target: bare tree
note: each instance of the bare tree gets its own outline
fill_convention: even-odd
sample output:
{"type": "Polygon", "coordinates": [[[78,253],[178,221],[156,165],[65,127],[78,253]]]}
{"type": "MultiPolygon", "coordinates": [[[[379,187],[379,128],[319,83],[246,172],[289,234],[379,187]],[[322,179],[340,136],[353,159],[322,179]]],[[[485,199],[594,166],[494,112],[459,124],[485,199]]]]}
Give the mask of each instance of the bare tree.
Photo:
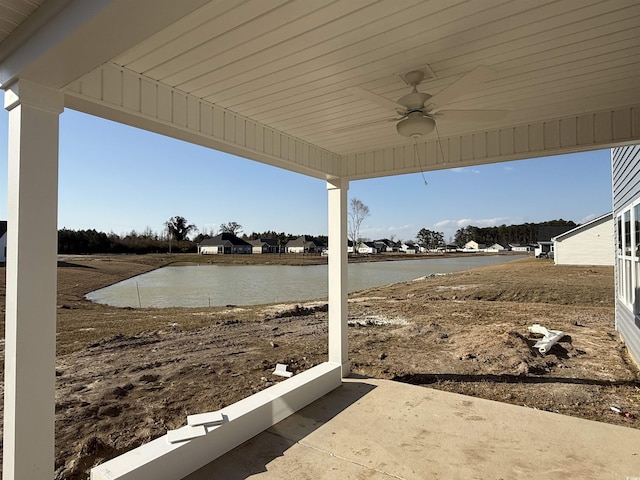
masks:
{"type": "Polygon", "coordinates": [[[360,230],[362,224],[365,219],[370,216],[369,207],[364,204],[363,202],[356,198],[352,198],[350,202],[350,206],[348,214],[348,234],[349,238],[353,243],[354,253],[357,253],[361,243],[360,230]]]}
{"type": "Polygon", "coordinates": [[[237,236],[238,235],[242,232],[242,225],[238,224],[237,222],[233,221],[234,222],[224,223],[220,225],[220,232],[223,233],[230,233],[237,236]]]}

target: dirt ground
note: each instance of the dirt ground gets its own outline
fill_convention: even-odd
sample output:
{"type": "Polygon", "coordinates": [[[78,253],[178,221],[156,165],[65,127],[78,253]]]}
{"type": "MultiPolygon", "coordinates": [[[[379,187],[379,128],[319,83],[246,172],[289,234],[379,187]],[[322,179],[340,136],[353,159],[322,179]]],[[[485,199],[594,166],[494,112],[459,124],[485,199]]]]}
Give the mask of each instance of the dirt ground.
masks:
{"type": "MultiPolygon", "coordinates": [[[[515,257],[514,262],[371,289],[349,295],[349,336],[352,370],[359,374],[399,381],[640,429],[640,375],[614,328],[613,267],[555,267],[552,260],[515,257]],[[540,336],[529,333],[527,327],[537,323],[568,334],[544,356],[532,347],[540,336]],[[612,412],[611,405],[619,408],[623,414],[612,412]]],[[[281,380],[271,374],[276,363],[285,363],[296,373],[327,360],[327,302],[240,307],[143,309],[117,308],[93,304],[82,298],[87,292],[173,261],[165,256],[62,257],[59,270],[56,417],[56,479],[84,480],[92,466],[183,425],[188,414],[217,410],[281,380]]],[[[1,268],[0,305],[4,311],[4,272],[1,268]]],[[[186,261],[222,261],[218,258],[182,258],[186,261]]],[[[326,260],[311,257],[304,262],[321,262],[326,260]]]]}

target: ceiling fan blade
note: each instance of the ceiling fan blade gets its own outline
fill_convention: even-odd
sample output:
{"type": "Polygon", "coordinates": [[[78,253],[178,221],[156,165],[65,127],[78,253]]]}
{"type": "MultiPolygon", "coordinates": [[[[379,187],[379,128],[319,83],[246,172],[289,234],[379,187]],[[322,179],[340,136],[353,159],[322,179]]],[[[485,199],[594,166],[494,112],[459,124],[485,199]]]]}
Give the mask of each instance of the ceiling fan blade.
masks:
{"type": "Polygon", "coordinates": [[[467,93],[478,90],[478,85],[492,78],[495,74],[495,71],[485,66],[479,66],[444,88],[429,99],[428,103],[436,105],[445,105],[450,103],[459,97],[467,93]]]}
{"type": "Polygon", "coordinates": [[[438,121],[495,121],[504,118],[509,112],[505,110],[441,110],[434,113],[438,121]]]}
{"type": "Polygon", "coordinates": [[[336,129],[331,131],[331,133],[340,133],[355,130],[369,126],[373,126],[391,122],[396,122],[403,119],[404,117],[398,118],[391,118],[372,120],[336,129]]]}
{"type": "Polygon", "coordinates": [[[351,87],[346,89],[349,93],[362,99],[370,101],[390,110],[395,111],[398,109],[402,109],[403,111],[407,108],[393,101],[381,96],[362,88],[358,87],[351,87]]]}

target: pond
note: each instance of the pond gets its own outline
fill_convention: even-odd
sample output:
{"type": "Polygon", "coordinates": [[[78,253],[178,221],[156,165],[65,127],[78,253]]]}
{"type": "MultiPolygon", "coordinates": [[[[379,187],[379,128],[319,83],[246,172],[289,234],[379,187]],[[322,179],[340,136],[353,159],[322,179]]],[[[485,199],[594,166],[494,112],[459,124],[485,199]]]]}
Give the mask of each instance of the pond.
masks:
{"type": "MultiPolygon", "coordinates": [[[[304,301],[327,297],[327,265],[307,266],[260,265],[249,266],[190,265],[164,267],[87,294],[88,300],[119,307],[195,307],[262,304],[267,303],[304,301]]],[[[348,288],[350,292],[388,284],[406,281],[433,274],[444,274],[513,260],[514,256],[499,256],[470,255],[463,257],[379,262],[350,264],[348,268],[348,288]]]]}

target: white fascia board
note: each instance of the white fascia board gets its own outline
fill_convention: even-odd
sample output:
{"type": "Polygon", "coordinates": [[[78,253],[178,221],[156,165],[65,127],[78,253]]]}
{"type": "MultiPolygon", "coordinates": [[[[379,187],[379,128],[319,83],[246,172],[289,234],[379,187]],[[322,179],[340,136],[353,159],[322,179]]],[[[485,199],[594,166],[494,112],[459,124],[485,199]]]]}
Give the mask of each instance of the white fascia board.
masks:
{"type": "Polygon", "coordinates": [[[302,174],[325,180],[337,177],[340,157],[336,154],[299,139],[162,83],[154,81],[118,65],[105,64],[67,86],[65,90],[65,107],[210,148],[302,174]]]}
{"type": "Polygon", "coordinates": [[[568,231],[556,236],[551,239],[553,241],[561,241],[583,230],[590,228],[599,224],[605,221],[612,220],[613,218],[613,212],[609,212],[581,225],[578,226],[568,231]]]}

